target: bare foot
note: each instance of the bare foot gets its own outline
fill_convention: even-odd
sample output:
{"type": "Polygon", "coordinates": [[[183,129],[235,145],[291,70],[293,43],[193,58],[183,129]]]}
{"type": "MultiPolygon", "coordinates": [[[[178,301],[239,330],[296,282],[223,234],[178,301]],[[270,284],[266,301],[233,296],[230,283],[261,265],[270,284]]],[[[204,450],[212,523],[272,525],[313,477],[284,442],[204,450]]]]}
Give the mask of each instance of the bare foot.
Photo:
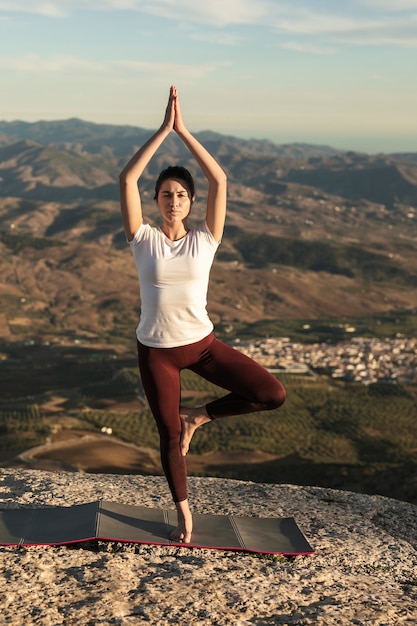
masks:
{"type": "Polygon", "coordinates": [[[182,543],[189,544],[191,540],[192,530],[187,529],[186,524],[184,519],[170,534],[170,540],[176,543],[182,543]]]}
{"type": "Polygon", "coordinates": [[[170,540],[179,543],[190,543],[191,539],[192,532],[193,526],[192,515],[188,504],[188,500],[185,500],[176,504],[177,507],[178,523],[177,527],[171,532],[170,536],[170,540]]]}
{"type": "Polygon", "coordinates": [[[196,429],[211,420],[204,407],[191,408],[182,406],[180,406],[180,416],[182,423],[182,429],[180,447],[182,456],[186,456],[188,452],[190,443],[196,429]]]}

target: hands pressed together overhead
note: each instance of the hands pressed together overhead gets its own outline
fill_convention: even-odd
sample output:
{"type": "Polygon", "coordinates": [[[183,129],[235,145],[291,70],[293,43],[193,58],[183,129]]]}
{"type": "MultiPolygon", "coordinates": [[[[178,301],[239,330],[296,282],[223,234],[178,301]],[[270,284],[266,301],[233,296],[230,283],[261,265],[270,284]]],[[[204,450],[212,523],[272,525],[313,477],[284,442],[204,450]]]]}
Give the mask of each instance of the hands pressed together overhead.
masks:
{"type": "Polygon", "coordinates": [[[171,86],[168,100],[162,125],[137,151],[120,173],[120,192],[122,217],[128,241],[132,240],[143,220],[141,201],[138,186],[138,182],[144,170],[155,153],[169,135],[171,131],[175,131],[194,158],[208,181],[209,189],[207,196],[206,223],[216,241],[220,241],[223,231],[226,211],[227,178],[224,171],[214,158],[187,128],[183,120],[176,86],[171,86]]]}
{"type": "Polygon", "coordinates": [[[185,126],[182,117],[177,88],[175,86],[171,86],[170,91],[169,98],[165,114],[163,125],[168,131],[175,130],[179,135],[184,129],[185,131],[185,126]]]}

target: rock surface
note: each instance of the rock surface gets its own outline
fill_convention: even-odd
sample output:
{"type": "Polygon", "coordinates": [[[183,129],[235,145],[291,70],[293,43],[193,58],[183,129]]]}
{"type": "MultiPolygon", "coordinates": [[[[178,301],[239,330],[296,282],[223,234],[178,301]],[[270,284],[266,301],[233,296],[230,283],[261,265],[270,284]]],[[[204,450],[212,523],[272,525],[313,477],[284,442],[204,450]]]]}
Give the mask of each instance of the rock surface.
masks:
{"type": "MultiPolygon", "coordinates": [[[[290,559],[202,549],[137,545],[101,542],[70,547],[0,547],[1,605],[0,624],[56,626],[60,625],[155,624],[259,626],[272,624],[338,626],[345,625],[414,626],[417,622],[417,506],[396,500],[314,487],[262,484],[210,478],[189,478],[190,499],[195,513],[228,514],[266,517],[293,516],[315,551],[314,555],[290,559]]],[[[173,508],[164,478],[133,475],[96,475],[4,469],[0,472],[0,508],[56,506],[79,504],[99,499],[160,508],[173,508]]]]}

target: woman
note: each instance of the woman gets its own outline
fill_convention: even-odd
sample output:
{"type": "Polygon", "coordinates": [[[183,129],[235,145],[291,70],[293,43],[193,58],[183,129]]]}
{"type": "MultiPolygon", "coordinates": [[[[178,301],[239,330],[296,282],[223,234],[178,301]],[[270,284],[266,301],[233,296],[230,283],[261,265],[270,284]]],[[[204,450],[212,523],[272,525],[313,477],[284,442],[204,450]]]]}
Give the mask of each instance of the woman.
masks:
{"type": "Polygon", "coordinates": [[[226,212],[226,175],[218,163],[186,128],[182,116],[176,87],[171,87],[164,119],[160,128],[135,154],[120,174],[121,211],[125,230],[137,267],[141,296],[141,316],[137,331],[138,361],[143,387],[159,431],[162,465],[177,509],[178,525],[171,535],[171,540],[182,543],[190,543],[192,530],[192,517],[188,501],[185,457],[195,430],[209,421],[229,416],[274,409],[282,405],[285,399],[285,390],[279,381],[254,361],[216,338],[206,310],[207,291],[210,269],[223,232],[226,212]],[[209,183],[205,221],[196,228],[189,229],[186,221],[195,197],[193,178],[186,169],[178,166],[168,168],[161,173],[155,186],[155,196],[161,215],[161,228],[152,227],[143,221],[138,181],[152,157],[173,129],[194,157],[209,183]],[[180,406],[180,371],[186,367],[215,384],[227,389],[230,393],[202,407],[190,408],[180,406]]]}

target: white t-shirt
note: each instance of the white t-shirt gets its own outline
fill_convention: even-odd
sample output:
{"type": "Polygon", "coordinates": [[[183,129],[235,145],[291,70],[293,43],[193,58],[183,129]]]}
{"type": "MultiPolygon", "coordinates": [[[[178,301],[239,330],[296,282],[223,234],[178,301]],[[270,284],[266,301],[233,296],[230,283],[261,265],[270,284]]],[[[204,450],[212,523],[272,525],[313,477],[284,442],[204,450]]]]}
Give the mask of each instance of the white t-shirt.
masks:
{"type": "Polygon", "coordinates": [[[172,241],[165,236],[161,229],[145,224],[141,225],[130,244],[137,268],[141,298],[141,318],[136,330],[137,339],[143,344],[152,347],[161,347],[166,348],[187,345],[201,340],[213,330],[213,325],[206,310],[209,275],[218,244],[204,221],[196,228],[191,230],[180,240],[172,241]]]}

